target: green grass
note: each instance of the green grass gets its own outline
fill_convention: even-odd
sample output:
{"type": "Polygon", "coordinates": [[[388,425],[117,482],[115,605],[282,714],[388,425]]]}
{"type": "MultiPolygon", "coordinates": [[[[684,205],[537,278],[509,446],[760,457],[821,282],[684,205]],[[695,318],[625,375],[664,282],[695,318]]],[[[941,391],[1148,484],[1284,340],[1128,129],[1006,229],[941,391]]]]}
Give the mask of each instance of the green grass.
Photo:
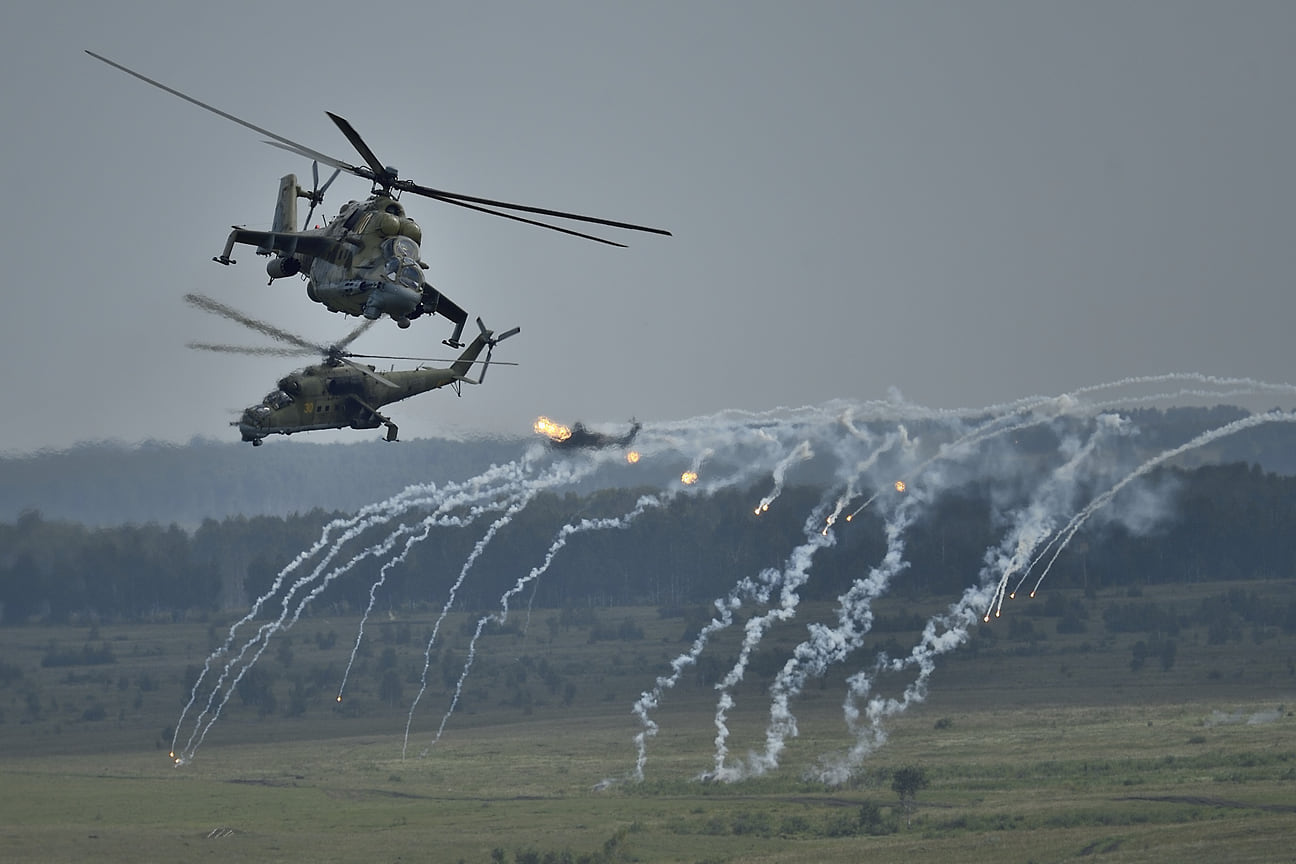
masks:
{"type": "MultiPolygon", "coordinates": [[[[0,856],[4,861],[491,861],[493,851],[512,861],[912,861],[1271,861],[1289,858],[1296,807],[1296,676],[1291,672],[1296,640],[1278,633],[1213,646],[1199,630],[1181,630],[1173,668],[1130,669],[1131,645],[1148,634],[1107,634],[1098,611],[1124,594],[1097,598],[1085,634],[1056,635],[1052,619],[1031,618],[1047,638],[1032,645],[999,637],[943,658],[926,701],[888,724],[888,739],[848,784],[832,788],[803,779],[804,770],[853,743],[841,716],[845,670],[836,670],[793,702],[801,735],[789,741],[778,772],[744,782],[718,785],[694,779],[713,765],[715,692],[702,677],[733,662],[742,628],[719,634],[703,657],[716,661],[667,693],[655,717],[661,732],[649,742],[644,783],[621,782],[635,765],[633,701],[688,645],[683,621],[645,609],[598,610],[596,623],[636,638],[590,642],[591,622],[562,627],[554,610],[535,610],[529,627],[484,636],[460,706],[427,756],[464,657],[474,616],[455,616],[444,625],[404,759],[404,729],[434,611],[416,610],[372,623],[340,707],[333,698],[354,639],[356,619],[315,615],[292,629],[287,652],[273,643],[262,659],[275,710],[232,699],[190,764],[172,767],[168,734],[188,697],[186,667],[199,668],[233,621],[0,629],[0,856]],[[889,787],[891,771],[921,765],[930,780],[909,820],[889,787]],[[42,666],[42,661],[83,651],[111,648],[112,663],[42,666]],[[385,669],[395,669],[402,693],[394,705],[380,698],[385,669]]],[[[806,620],[826,620],[831,609],[807,606],[796,622],[772,629],[728,716],[729,746],[736,758],[763,743],[769,671],[803,635],[806,620]]],[[[1219,585],[1145,589],[1141,601],[1191,605],[1224,589],[1219,585]]],[[[1285,606],[1296,586],[1260,582],[1253,587],[1285,606]]],[[[913,633],[877,634],[907,645],[913,633]]]]}

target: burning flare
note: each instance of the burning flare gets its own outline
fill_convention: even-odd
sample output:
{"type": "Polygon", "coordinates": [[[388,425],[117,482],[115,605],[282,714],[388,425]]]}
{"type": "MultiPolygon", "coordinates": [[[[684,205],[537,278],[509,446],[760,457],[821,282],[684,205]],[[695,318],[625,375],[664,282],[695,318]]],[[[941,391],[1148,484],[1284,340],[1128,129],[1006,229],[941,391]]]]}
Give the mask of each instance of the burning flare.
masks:
{"type": "Polygon", "coordinates": [[[570,437],[572,433],[570,428],[564,425],[556,423],[547,417],[541,416],[534,423],[534,431],[538,434],[544,435],[555,441],[559,442],[564,441],[570,437]]]}
{"type": "Polygon", "coordinates": [[[696,483],[698,479],[698,474],[694,471],[685,471],[681,476],[681,482],[686,485],[691,485],[696,483]]]}
{"type": "Polygon", "coordinates": [[[894,487],[897,492],[902,493],[907,489],[906,485],[904,481],[898,480],[894,483],[894,487]]]}
{"type": "Polygon", "coordinates": [[[641,457],[638,451],[630,450],[626,455],[626,460],[628,464],[637,464],[641,457]]]}

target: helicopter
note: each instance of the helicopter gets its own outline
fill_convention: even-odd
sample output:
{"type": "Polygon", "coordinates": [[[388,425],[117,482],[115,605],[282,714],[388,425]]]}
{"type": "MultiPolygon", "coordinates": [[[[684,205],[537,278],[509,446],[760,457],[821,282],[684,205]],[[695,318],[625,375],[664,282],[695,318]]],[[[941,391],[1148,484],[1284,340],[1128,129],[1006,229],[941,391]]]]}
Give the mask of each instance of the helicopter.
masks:
{"type": "Polygon", "coordinates": [[[333,311],[375,320],[386,314],[403,329],[421,315],[442,315],[455,325],[445,344],[459,349],[467,315],[463,308],[429,284],[422,274],[429,267],[421,258],[422,229],[406,213],[398,198],[403,192],[618,247],[625,244],[501,210],[509,210],[615,228],[670,236],[667,230],[567,212],[471,196],[423,186],[400,177],[395,167],[384,165],[347,120],[331,112],[325,112],[359,154],[365,164],[356,165],[328,156],[214,107],[87,49],[89,56],[219,116],[268,137],[268,144],[312,159],[312,189],[302,189],[293,173],[281,178],[271,230],[263,231],[234,226],[221,253],[212,260],[224,265],[234,265],[233,250],[237,244],[255,245],[257,254],[271,258],[265,267],[271,281],[300,274],[307,282],[307,296],[333,311]],[[326,191],[341,171],[371,181],[370,195],[365,201],[350,201],[323,227],[311,228],[311,220],[326,191]],[[301,229],[297,228],[297,199],[311,204],[301,229]],[[336,169],[323,184],[319,184],[319,164],[336,169]]]}
{"type": "Polygon", "coordinates": [[[259,404],[248,407],[232,425],[238,427],[243,441],[259,447],[268,435],[343,428],[370,429],[386,426],[385,441],[397,441],[398,426],[378,410],[382,406],[449,385],[460,395],[462,383],[479,384],[484,380],[495,345],[521,331],[517,326],[497,336],[477,318],[479,333],[450,367],[377,372],[374,366],[356,362],[353,358],[438,361],[416,358],[355,354],[345,349],[373,323],[367,320],[340,341],[331,345],[318,344],[246,315],[205,295],[187,294],[185,300],[200,309],[234,320],[281,342],[288,347],[250,347],[192,342],[187,347],[218,352],[284,356],[319,353],[323,362],[293,372],[280,379],[259,404]],[[468,376],[472,366],[481,361],[482,367],[476,380],[468,376]],[[484,361],[476,360],[484,348],[487,353],[484,361]]]}
{"type": "Polygon", "coordinates": [[[626,447],[630,445],[643,424],[632,418],[630,428],[627,433],[619,437],[593,431],[578,421],[570,428],[542,416],[536,420],[533,428],[536,433],[546,436],[550,445],[560,449],[626,447]]]}

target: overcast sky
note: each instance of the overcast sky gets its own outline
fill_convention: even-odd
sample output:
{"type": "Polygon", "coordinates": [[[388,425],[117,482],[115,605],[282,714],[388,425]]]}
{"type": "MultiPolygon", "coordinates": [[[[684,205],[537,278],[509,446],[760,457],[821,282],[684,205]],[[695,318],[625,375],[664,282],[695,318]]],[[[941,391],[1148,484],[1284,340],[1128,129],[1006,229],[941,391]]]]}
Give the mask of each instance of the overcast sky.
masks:
{"type": "MultiPolygon", "coordinates": [[[[226,423],[267,392],[294,361],[200,354],[187,341],[245,341],[237,326],[190,309],[180,298],[195,290],[317,340],[337,339],[355,323],[308,301],[297,278],[266,285],[262,260],[246,249],[233,268],[212,263],[233,223],[268,228],[280,175],[310,176],[310,162],[86,56],[88,48],[257,124],[347,161],[360,161],[323,112],[346,116],[383,160],[423,185],[665,227],[675,236],[626,235],[620,250],[407,196],[405,206],[423,228],[429,280],[492,328],[523,327],[495,353],[522,366],[493,370],[483,387],[430,394],[389,408],[404,437],[528,432],[537,414],[596,423],[674,420],[731,407],[757,410],[900,393],[931,408],[986,405],[1135,375],[1188,371],[1288,382],[1296,365],[1290,334],[1296,318],[1296,112],[1296,4],[1288,2],[654,2],[178,2],[17,0],[0,11],[0,99],[5,125],[1,251],[6,270],[0,451],[12,453],[102,439],[237,439],[226,423]]],[[[353,346],[358,352],[438,356],[449,327],[437,317],[402,331],[384,320],[353,346]]],[[[326,214],[369,189],[344,176],[328,191],[326,214]]]]}

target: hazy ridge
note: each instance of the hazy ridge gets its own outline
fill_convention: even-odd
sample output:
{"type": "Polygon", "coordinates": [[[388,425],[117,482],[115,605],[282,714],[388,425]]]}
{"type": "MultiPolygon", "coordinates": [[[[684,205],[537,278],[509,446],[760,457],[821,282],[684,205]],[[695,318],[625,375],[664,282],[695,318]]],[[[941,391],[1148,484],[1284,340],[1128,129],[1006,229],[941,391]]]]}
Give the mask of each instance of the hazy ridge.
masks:
{"type": "Polygon", "coordinates": [[[256,450],[244,443],[197,439],[186,445],[90,443],[70,449],[0,459],[0,521],[12,522],[25,511],[37,511],[47,518],[96,526],[157,523],[194,527],[209,518],[220,520],[229,516],[284,516],[317,508],[351,511],[394,494],[412,483],[435,481],[439,483],[469,478],[495,463],[515,458],[530,441],[489,439],[466,441],[419,439],[388,444],[380,440],[329,444],[276,440],[256,450]]]}
{"type": "MultiPolygon", "coordinates": [[[[0,458],[0,522],[12,522],[25,511],[37,511],[46,518],[97,526],[156,523],[195,527],[205,519],[223,519],[230,516],[284,516],[316,509],[349,512],[387,498],[413,483],[442,483],[468,479],[490,466],[517,458],[535,439],[491,439],[457,440],[430,438],[388,443],[375,439],[347,443],[317,444],[304,440],[273,440],[256,450],[241,442],[197,439],[186,445],[89,443],[67,450],[0,458]]],[[[1260,427],[1231,437],[1176,463],[1185,467],[1243,461],[1276,474],[1296,475],[1296,448],[1292,448],[1289,429],[1260,427]]],[[[1130,412],[1142,431],[1142,446],[1154,451],[1247,414],[1231,405],[1207,408],[1142,409],[1130,412]]]]}

